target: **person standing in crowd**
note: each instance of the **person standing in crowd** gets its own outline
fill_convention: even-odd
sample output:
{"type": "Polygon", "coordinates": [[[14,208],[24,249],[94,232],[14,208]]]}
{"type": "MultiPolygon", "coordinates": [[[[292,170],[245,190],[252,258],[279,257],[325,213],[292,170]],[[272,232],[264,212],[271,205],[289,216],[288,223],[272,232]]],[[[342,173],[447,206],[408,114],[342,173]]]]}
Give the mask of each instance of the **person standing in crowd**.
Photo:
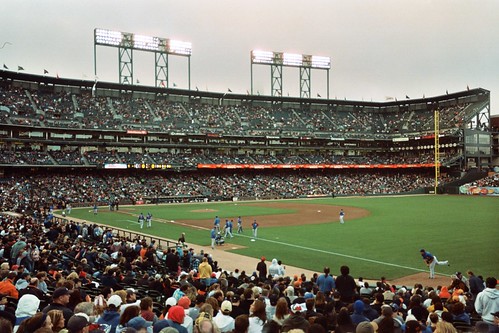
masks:
{"type": "Polygon", "coordinates": [[[497,284],[497,279],[494,277],[488,277],[486,280],[486,288],[477,295],[476,299],[474,304],[476,312],[481,316],[483,321],[489,325],[489,332],[493,332],[493,330],[498,328],[495,325],[494,317],[499,313],[499,289],[496,288],[497,284]]]}
{"type": "Polygon", "coordinates": [[[319,288],[319,290],[325,294],[325,295],[329,295],[334,291],[335,287],[335,283],[334,279],[330,274],[330,268],[328,267],[324,267],[323,274],[320,275],[317,280],[317,284],[319,288]]]}
{"type": "Polygon", "coordinates": [[[349,266],[341,266],[340,271],[341,275],[337,277],[335,282],[336,286],[336,290],[340,293],[341,297],[341,301],[348,303],[352,303],[357,290],[357,286],[353,277],[349,275],[349,266]]]}
{"type": "Polygon", "coordinates": [[[435,265],[445,265],[450,266],[449,262],[447,261],[438,261],[437,257],[432,254],[424,249],[421,249],[420,251],[422,258],[427,266],[428,266],[430,270],[430,274],[428,278],[433,279],[435,278],[435,265]]]}
{"type": "Polygon", "coordinates": [[[253,238],[256,239],[257,237],[257,233],[259,224],[257,223],[256,219],[255,219],[252,224],[252,226],[253,238]]]}
{"type": "Polygon", "coordinates": [[[272,278],[279,277],[280,275],[278,260],[275,257],[273,260],[272,258],[271,264],[268,269],[268,272],[271,277],[272,275],[272,278]]]}
{"type": "Polygon", "coordinates": [[[199,266],[198,270],[199,274],[199,277],[204,284],[208,287],[210,286],[212,272],[212,268],[210,264],[208,263],[208,259],[207,257],[203,257],[202,262],[199,266]]]}
{"type": "Polygon", "coordinates": [[[467,271],[470,291],[473,296],[474,300],[476,297],[484,288],[484,284],[483,280],[478,277],[470,270],[467,271]]]}
{"type": "Polygon", "coordinates": [[[262,256],[260,262],[259,261],[256,267],[256,271],[259,273],[259,277],[261,281],[264,281],[266,279],[267,275],[267,266],[265,262],[266,258],[262,256]]]}
{"type": "Polygon", "coordinates": [[[185,233],[183,232],[182,231],[181,235],[178,240],[178,243],[182,245],[182,248],[185,248],[186,247],[185,240],[186,242],[185,237],[185,233]]]}
{"type": "Polygon", "coordinates": [[[344,219],[345,213],[342,208],[341,210],[340,208],[339,216],[340,224],[344,224],[344,219]]]}

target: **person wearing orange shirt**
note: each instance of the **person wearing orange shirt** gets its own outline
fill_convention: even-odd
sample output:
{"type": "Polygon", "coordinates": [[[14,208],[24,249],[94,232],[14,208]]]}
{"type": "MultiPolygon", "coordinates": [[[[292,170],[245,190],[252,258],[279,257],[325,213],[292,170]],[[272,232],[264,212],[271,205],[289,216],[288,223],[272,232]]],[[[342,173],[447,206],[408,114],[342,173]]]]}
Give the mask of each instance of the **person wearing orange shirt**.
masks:
{"type": "Polygon", "coordinates": [[[17,276],[17,272],[10,272],[5,280],[0,282],[0,294],[18,299],[19,298],[19,294],[17,289],[15,288],[14,281],[17,276]]]}

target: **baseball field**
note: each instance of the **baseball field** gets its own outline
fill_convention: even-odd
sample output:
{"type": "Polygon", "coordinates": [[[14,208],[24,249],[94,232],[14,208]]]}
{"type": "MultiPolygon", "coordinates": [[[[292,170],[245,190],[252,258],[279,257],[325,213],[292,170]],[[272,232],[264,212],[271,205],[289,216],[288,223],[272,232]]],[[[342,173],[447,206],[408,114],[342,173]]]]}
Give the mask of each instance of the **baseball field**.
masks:
{"type": "Polygon", "coordinates": [[[210,233],[215,215],[220,216],[222,228],[226,219],[234,220],[234,237],[225,240],[224,250],[255,258],[278,258],[286,264],[320,272],[325,265],[338,272],[341,265],[348,265],[353,276],[374,279],[384,276],[391,280],[402,279],[412,276],[427,277],[427,270],[418,251],[423,248],[433,253],[440,260],[449,260],[451,266],[437,266],[436,272],[447,277],[454,272],[472,269],[477,275],[499,277],[499,198],[473,196],[425,195],[418,196],[365,197],[238,202],[120,206],[119,211],[111,211],[106,207],[100,207],[96,216],[90,208],[72,210],[71,216],[91,222],[96,222],[133,231],[139,231],[163,238],[177,240],[181,233],[185,231],[187,243],[206,246],[210,244],[210,233]],[[150,212],[153,216],[152,228],[140,229],[137,219],[141,211],[144,215],[150,212]],[[255,218],[259,224],[258,238],[252,242],[250,224],[255,218]],[[244,233],[236,234],[238,216],[242,216],[244,233]],[[339,209],[345,210],[345,224],[339,224],[339,209]]]}

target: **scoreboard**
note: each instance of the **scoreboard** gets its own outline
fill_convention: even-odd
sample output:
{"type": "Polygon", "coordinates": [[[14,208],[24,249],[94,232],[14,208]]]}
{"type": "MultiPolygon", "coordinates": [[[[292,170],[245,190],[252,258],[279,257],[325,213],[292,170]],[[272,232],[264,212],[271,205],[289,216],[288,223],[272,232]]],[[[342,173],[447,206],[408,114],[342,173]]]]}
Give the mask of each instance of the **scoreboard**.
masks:
{"type": "Polygon", "coordinates": [[[116,163],[112,163],[110,164],[104,164],[104,169],[139,169],[158,170],[162,170],[171,169],[173,165],[169,164],[152,164],[138,163],[134,164],[116,163]]]}

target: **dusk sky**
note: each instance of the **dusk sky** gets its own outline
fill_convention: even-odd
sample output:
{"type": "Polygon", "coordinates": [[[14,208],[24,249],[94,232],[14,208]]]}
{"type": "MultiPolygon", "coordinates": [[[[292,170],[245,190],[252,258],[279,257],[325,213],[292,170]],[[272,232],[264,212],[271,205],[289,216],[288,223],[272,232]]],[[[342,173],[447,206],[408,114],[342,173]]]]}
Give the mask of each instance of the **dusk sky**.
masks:
{"type": "MultiPolygon", "coordinates": [[[[229,88],[235,93],[246,93],[250,88],[250,51],[254,49],[326,56],[332,59],[330,74],[330,98],[384,102],[389,97],[398,99],[428,97],[480,87],[491,91],[491,113],[499,113],[499,0],[340,0],[257,0],[249,1],[227,0],[140,1],[120,0],[81,1],[59,0],[1,0],[0,5],[0,47],[8,42],[0,51],[0,65],[4,64],[12,70],[22,65],[26,73],[43,74],[44,69],[52,76],[93,80],[94,76],[94,51],[93,34],[95,27],[192,42],[191,73],[191,86],[204,90],[224,92],[229,88]]],[[[97,47],[98,80],[118,82],[118,53],[117,48],[97,47]]],[[[154,54],[137,51],[134,55],[134,78],[146,85],[154,85],[154,54]]],[[[171,56],[170,61],[170,87],[174,81],[178,88],[187,88],[187,58],[171,56]]],[[[270,66],[254,65],[254,91],[270,96],[270,66]]],[[[283,72],[283,95],[299,96],[299,69],[286,67],[283,72]]],[[[326,96],[326,71],[312,70],[312,96],[326,96]]]]}

